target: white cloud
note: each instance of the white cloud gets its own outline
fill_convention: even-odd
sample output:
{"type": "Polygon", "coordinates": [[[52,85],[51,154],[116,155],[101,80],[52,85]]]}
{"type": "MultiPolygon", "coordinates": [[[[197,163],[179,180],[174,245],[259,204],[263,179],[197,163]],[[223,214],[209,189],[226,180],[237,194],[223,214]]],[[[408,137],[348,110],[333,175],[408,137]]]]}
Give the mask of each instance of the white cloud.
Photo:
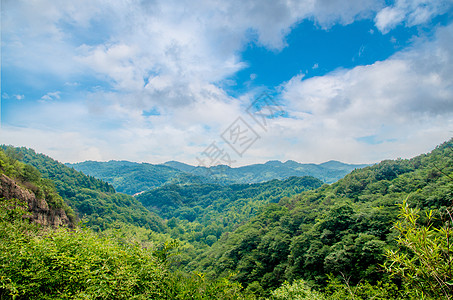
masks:
{"type": "Polygon", "coordinates": [[[42,102],[43,101],[46,101],[59,100],[61,92],[59,91],[55,91],[57,92],[49,92],[41,97],[42,102]]]}
{"type": "Polygon", "coordinates": [[[351,0],[347,1],[337,0],[320,0],[316,1],[313,1],[313,6],[312,17],[324,28],[328,28],[337,23],[344,25],[350,24],[357,20],[370,17],[379,9],[383,7],[383,1],[377,0],[351,0]]]}
{"type": "Polygon", "coordinates": [[[287,107],[293,119],[281,124],[290,132],[290,128],[296,126],[300,128],[298,137],[301,141],[296,145],[301,149],[312,149],[317,151],[309,152],[315,161],[329,153],[339,159],[350,161],[354,160],[354,156],[364,158],[363,153],[367,153],[369,161],[386,158],[381,153],[399,153],[404,157],[429,150],[425,148],[428,141],[434,145],[450,138],[453,127],[453,80],[451,76],[453,69],[453,25],[438,30],[435,41],[423,44],[419,43],[413,49],[399,53],[387,60],[370,65],[356,67],[350,70],[341,70],[324,76],[302,80],[300,76],[296,76],[284,85],[284,96],[288,103],[287,107]],[[375,135],[378,144],[368,145],[360,139],[375,135]]]}
{"type": "Polygon", "coordinates": [[[425,23],[431,20],[432,17],[446,12],[452,6],[453,2],[450,0],[397,0],[393,6],[386,7],[379,11],[375,18],[376,27],[382,32],[386,33],[398,25],[402,23],[409,27],[425,23]]]}
{"type": "MultiPolygon", "coordinates": [[[[33,147],[63,161],[125,159],[159,162],[176,158],[194,164],[194,158],[240,115],[247,119],[243,106],[250,102],[248,93],[234,100],[221,87],[226,79],[246,66],[240,59],[239,53],[250,42],[278,51],[285,47],[287,34],[302,20],[310,19],[325,30],[336,24],[349,24],[361,18],[372,18],[377,11],[376,26],[384,33],[403,21],[408,26],[419,24],[443,10],[443,6],[412,4],[401,1],[385,9],[381,0],[239,1],[118,1],[96,0],[64,1],[39,0],[31,1],[2,1],[2,34],[3,66],[22,74],[29,84],[37,86],[61,79],[61,85],[79,89],[92,82],[87,91],[68,98],[67,93],[53,92],[59,87],[42,89],[42,101],[20,111],[8,112],[14,122],[26,127],[3,126],[1,137],[3,142],[33,147]],[[142,111],[159,110],[159,115],[144,116],[142,111]]],[[[450,112],[451,86],[447,75],[451,74],[451,29],[440,31],[435,44],[395,56],[391,60],[306,80],[300,75],[284,85],[285,96],[289,102],[287,109],[293,118],[276,119],[271,129],[249,150],[241,163],[256,162],[282,155],[292,159],[317,161],[330,159],[335,149],[339,159],[354,161],[361,150],[370,150],[355,139],[369,135],[376,135],[387,140],[403,137],[407,130],[415,133],[405,140],[425,138],[439,140],[442,133],[441,125],[450,126],[447,116],[450,112]]],[[[385,151],[394,146],[387,142],[379,145],[378,151],[385,151]]]]}
{"type": "Polygon", "coordinates": [[[25,1],[8,1],[3,4],[3,37],[6,46],[4,50],[5,64],[16,66],[28,71],[49,73],[66,78],[76,74],[85,74],[90,69],[102,79],[110,79],[116,89],[136,89],[143,86],[150,74],[167,75],[177,78],[195,78],[203,81],[214,82],[221,80],[244,67],[235,54],[255,35],[258,43],[274,49],[280,49],[285,46],[285,37],[296,23],[305,18],[311,18],[326,28],[337,22],[346,24],[376,9],[375,1],[349,1],[345,8],[344,1],[310,1],[306,2],[270,1],[193,1],[182,3],[178,1],[143,1],[113,2],[101,0],[61,1],[40,0],[31,2],[25,1]],[[88,33],[96,38],[86,41],[88,33]]]}
{"type": "MultiPolygon", "coordinates": [[[[12,98],[13,98],[20,101],[21,100],[22,100],[26,97],[22,94],[15,94],[11,96],[13,97],[12,98]]],[[[9,99],[11,98],[7,93],[3,93],[1,97],[3,99],[9,99]]]]}

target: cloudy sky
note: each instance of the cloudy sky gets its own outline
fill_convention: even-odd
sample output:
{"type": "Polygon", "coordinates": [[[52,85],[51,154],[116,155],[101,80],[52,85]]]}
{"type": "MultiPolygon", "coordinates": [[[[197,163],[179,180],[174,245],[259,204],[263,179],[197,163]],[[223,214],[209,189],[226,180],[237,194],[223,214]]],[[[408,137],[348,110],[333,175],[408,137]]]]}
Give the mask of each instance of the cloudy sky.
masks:
{"type": "Polygon", "coordinates": [[[331,159],[354,163],[370,163],[385,159],[408,158],[427,151],[453,136],[453,0],[262,0],[258,1],[84,0],[73,1],[35,0],[1,0],[1,143],[30,147],[64,162],[113,159],[155,163],[176,160],[196,165],[202,162],[207,165],[222,163],[237,166],[277,159],[320,163],[331,159]]]}

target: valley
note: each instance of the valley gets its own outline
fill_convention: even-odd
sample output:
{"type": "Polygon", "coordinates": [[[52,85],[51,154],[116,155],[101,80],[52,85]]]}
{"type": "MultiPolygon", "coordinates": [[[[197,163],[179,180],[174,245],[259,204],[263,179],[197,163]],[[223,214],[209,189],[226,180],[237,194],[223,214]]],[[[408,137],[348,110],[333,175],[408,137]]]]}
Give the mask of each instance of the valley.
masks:
{"type": "Polygon", "coordinates": [[[443,276],[441,283],[430,277],[415,274],[432,266],[421,260],[405,261],[394,253],[407,253],[417,259],[417,253],[408,251],[404,243],[409,229],[402,229],[403,236],[395,228],[411,225],[402,219],[402,212],[419,220],[411,229],[444,228],[447,240],[440,235],[426,236],[424,242],[437,247],[429,264],[451,264],[451,255],[441,250],[450,247],[451,224],[448,218],[453,200],[453,152],[451,139],[427,154],[422,154],[411,159],[386,160],[372,166],[355,166],[334,162],[311,166],[338,175],[340,171],[350,173],[331,184],[312,176],[292,176],[297,169],[306,171],[307,166],[293,162],[270,162],[227,172],[223,181],[197,174],[197,168],[174,163],[155,165],[113,161],[105,163],[87,162],[76,165],[65,165],[31,149],[1,146],[0,169],[2,173],[1,251],[2,277],[1,296],[14,295],[20,298],[40,298],[53,293],[44,286],[55,286],[58,293],[85,293],[94,297],[94,290],[102,288],[106,298],[124,295],[168,299],[188,299],[187,291],[204,299],[289,299],[290,290],[306,295],[306,299],[350,299],[349,287],[354,287],[353,299],[367,299],[371,295],[381,299],[415,299],[421,290],[428,300],[451,294],[450,285],[444,283],[453,275],[436,267],[436,276],[443,276]],[[106,282],[120,279],[122,271],[132,274],[132,278],[116,287],[103,285],[98,276],[107,276],[106,282]],[[55,215],[54,210],[67,215],[65,223],[51,221],[35,222],[55,215]],[[78,272],[77,279],[92,278],[90,283],[69,279],[72,272],[78,272]],[[93,274],[102,266],[111,269],[105,273],[93,274]],[[125,269],[114,270],[121,261],[126,261],[125,269]],[[27,256],[19,255],[17,246],[27,250],[27,256]],[[43,287],[36,290],[30,288],[31,281],[43,287]],[[20,217],[28,212],[35,216],[31,218],[20,217]],[[83,168],[91,175],[75,170],[83,168]],[[48,236],[56,241],[49,244],[48,236]],[[117,193],[116,188],[128,193],[117,193]],[[144,191],[132,198],[138,190],[144,191]]]}

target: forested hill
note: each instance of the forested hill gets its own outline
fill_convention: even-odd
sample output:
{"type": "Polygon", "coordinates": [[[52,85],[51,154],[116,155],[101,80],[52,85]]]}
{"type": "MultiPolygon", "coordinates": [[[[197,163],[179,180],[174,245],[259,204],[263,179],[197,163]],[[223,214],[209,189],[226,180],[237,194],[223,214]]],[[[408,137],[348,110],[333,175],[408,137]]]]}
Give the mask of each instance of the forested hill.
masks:
{"type": "Polygon", "coordinates": [[[17,205],[23,207],[27,210],[27,218],[34,222],[47,226],[57,227],[62,226],[74,227],[77,222],[77,218],[73,210],[68,206],[57,192],[52,181],[48,179],[43,178],[40,172],[32,166],[20,162],[8,155],[0,148],[0,199],[2,199],[2,208],[8,200],[13,205],[17,205]]]}
{"type": "MultiPolygon", "coordinates": [[[[130,196],[115,199],[115,194],[107,184],[85,176],[29,149],[24,148],[2,147],[0,151],[0,299],[15,299],[20,300],[37,299],[157,299],[255,299],[251,294],[249,298],[242,293],[240,285],[225,278],[215,281],[207,281],[199,276],[181,272],[171,266],[171,256],[175,254],[173,249],[178,243],[169,239],[166,235],[127,223],[128,219],[121,216],[129,213],[134,219],[143,208],[135,203],[126,203],[132,210],[124,210],[124,200],[135,200],[130,196]],[[84,198],[90,196],[92,203],[98,205],[102,211],[104,220],[113,222],[113,227],[95,233],[92,228],[100,227],[89,222],[87,227],[78,225],[73,211],[57,193],[52,180],[43,177],[37,169],[29,164],[19,162],[16,158],[32,162],[47,170],[46,176],[52,176],[55,183],[66,191],[71,190],[84,198]],[[74,183],[81,184],[80,190],[74,183]]],[[[71,197],[68,199],[77,205],[79,200],[71,197]]],[[[153,225],[153,220],[149,219],[149,225],[153,225]]]]}
{"type": "Polygon", "coordinates": [[[117,191],[133,195],[168,184],[201,184],[210,183],[224,185],[237,184],[260,183],[276,179],[283,180],[295,176],[299,177],[310,176],[317,178],[326,183],[333,183],[355,169],[367,166],[363,164],[359,165],[347,164],[336,161],[331,161],[320,164],[303,164],[292,161],[283,162],[277,161],[270,161],[264,164],[257,164],[235,168],[231,168],[225,165],[213,166],[209,168],[197,167],[174,161],[168,162],[161,165],[156,165],[145,163],[138,163],[126,161],[111,161],[105,162],[87,161],[82,163],[66,164],[66,165],[91,176],[101,179],[113,185],[117,191]]]}
{"type": "MultiPolygon", "coordinates": [[[[389,279],[381,266],[385,261],[385,249],[396,249],[396,232],[391,228],[398,219],[399,210],[397,206],[407,200],[408,205],[422,210],[420,223],[427,222],[424,212],[433,208],[436,220],[431,226],[450,225],[447,211],[453,204],[453,139],[430,152],[411,159],[386,160],[376,165],[356,170],[334,184],[324,186],[314,191],[307,191],[291,198],[284,198],[277,204],[270,204],[257,216],[228,235],[223,236],[211,249],[192,262],[191,267],[215,277],[228,274],[235,274],[233,278],[257,293],[263,295],[285,282],[301,279],[318,288],[324,289],[328,282],[345,282],[349,286],[383,283],[388,287],[380,290],[388,295],[377,299],[393,299],[391,295],[395,282],[389,279]]],[[[449,239],[423,229],[424,236],[418,236],[416,240],[433,250],[430,255],[450,246],[449,239]],[[438,236],[438,242],[425,242],[430,233],[438,236]]],[[[414,269],[407,269],[402,274],[414,274],[408,282],[420,281],[428,296],[446,292],[427,287],[427,281],[436,279],[422,276],[428,269],[414,269]]],[[[423,261],[414,260],[413,263],[437,272],[452,260],[449,253],[444,259],[440,258],[425,266],[423,261]]],[[[412,226],[413,213],[408,213],[409,219],[402,226],[412,226]]],[[[448,228],[438,232],[452,232],[448,228]]],[[[373,293],[379,293],[377,287],[373,293]]]]}
{"type": "Polygon", "coordinates": [[[167,224],[173,237],[182,239],[201,246],[210,245],[214,242],[224,233],[229,232],[258,213],[261,208],[270,203],[279,202],[282,198],[289,197],[307,190],[319,188],[323,183],[317,178],[305,176],[307,177],[292,177],[283,181],[275,180],[263,183],[249,184],[236,184],[223,186],[215,184],[167,185],[135,196],[145,207],[155,212],[161,217],[169,220],[167,224]]]}
{"type": "Polygon", "coordinates": [[[112,184],[118,192],[120,192],[132,195],[168,184],[177,183],[200,183],[208,181],[206,178],[199,177],[164,165],[154,165],[146,163],[138,163],[126,161],[110,161],[106,162],[88,161],[79,163],[69,164],[66,165],[91,176],[101,179],[112,184]]]}
{"type": "Polygon", "coordinates": [[[159,232],[163,231],[165,226],[161,218],[146,209],[134,198],[128,195],[116,193],[113,186],[104,181],[88,176],[65,165],[45,155],[36,153],[34,150],[23,147],[19,148],[2,145],[1,147],[8,156],[23,162],[32,166],[39,170],[43,177],[52,180],[59,195],[74,209],[78,216],[94,229],[105,229],[116,221],[123,222],[152,229],[159,232]]]}
{"type": "Polygon", "coordinates": [[[363,164],[347,164],[336,161],[331,161],[319,164],[303,164],[290,160],[285,162],[275,161],[269,161],[263,164],[256,164],[233,168],[224,165],[214,166],[208,168],[202,167],[196,167],[174,161],[163,163],[166,165],[179,170],[201,176],[209,176],[221,181],[233,183],[257,183],[269,181],[275,179],[283,180],[293,176],[301,177],[304,176],[311,176],[319,179],[326,183],[332,183],[340,179],[353,170],[358,168],[362,168],[369,165],[363,164]]]}
{"type": "Polygon", "coordinates": [[[277,300],[300,299],[411,299],[453,299],[453,139],[428,153],[409,159],[387,160],[375,165],[355,170],[334,184],[329,185],[311,177],[293,177],[283,181],[275,180],[258,184],[237,184],[228,186],[209,184],[168,185],[137,196],[145,205],[170,219],[164,221],[131,196],[116,193],[110,184],[83,174],[31,149],[2,146],[0,152],[0,166],[2,177],[14,178],[18,185],[49,201],[49,206],[62,209],[71,216],[72,211],[66,204],[72,205],[79,217],[86,219],[88,226],[56,229],[39,226],[25,218],[26,212],[13,197],[0,196],[0,299],[268,299],[277,300]]]}

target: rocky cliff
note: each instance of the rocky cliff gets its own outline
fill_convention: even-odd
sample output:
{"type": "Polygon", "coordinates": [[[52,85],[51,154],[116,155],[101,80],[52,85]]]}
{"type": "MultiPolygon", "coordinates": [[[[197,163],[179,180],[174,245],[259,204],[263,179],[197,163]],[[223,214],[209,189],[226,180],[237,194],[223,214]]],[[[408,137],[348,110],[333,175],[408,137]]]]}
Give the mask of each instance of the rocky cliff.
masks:
{"type": "Polygon", "coordinates": [[[28,217],[33,221],[42,225],[56,227],[63,226],[72,227],[73,225],[63,209],[61,208],[55,208],[49,207],[48,203],[43,199],[39,199],[36,195],[20,185],[14,180],[3,174],[0,174],[0,198],[12,199],[14,198],[22,201],[28,204],[30,214],[28,217]]]}

